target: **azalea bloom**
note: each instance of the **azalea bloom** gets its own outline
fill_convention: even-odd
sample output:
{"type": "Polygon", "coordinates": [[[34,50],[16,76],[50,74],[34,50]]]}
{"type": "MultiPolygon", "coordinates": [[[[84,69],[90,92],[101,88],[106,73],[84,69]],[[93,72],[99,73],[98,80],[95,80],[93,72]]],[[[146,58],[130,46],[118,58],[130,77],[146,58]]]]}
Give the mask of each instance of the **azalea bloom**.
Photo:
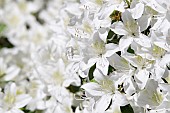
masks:
{"type": "Polygon", "coordinates": [[[31,98],[30,95],[26,94],[19,89],[19,87],[17,87],[15,83],[13,83],[9,84],[9,85],[5,87],[5,91],[3,95],[2,93],[2,99],[0,103],[1,103],[1,105],[0,110],[6,113],[13,113],[11,112],[18,113],[16,112],[21,113],[25,113],[21,110],[19,109],[23,107],[26,105],[30,102],[31,98]]]}
{"type": "Polygon", "coordinates": [[[95,82],[88,83],[83,85],[82,87],[87,93],[88,94],[96,97],[100,97],[97,102],[95,106],[96,107],[95,111],[96,113],[103,112],[106,110],[109,105],[112,99],[112,102],[116,104],[121,106],[122,104],[122,106],[128,104],[126,97],[117,90],[118,84],[117,85],[114,81],[116,80],[116,75],[112,75],[108,76],[103,75],[100,71],[96,69],[94,72],[94,80],[95,82]],[[96,109],[99,108],[101,109],[96,109]]]}
{"type": "Polygon", "coordinates": [[[7,66],[3,58],[0,58],[0,77],[2,80],[3,81],[7,81],[14,80],[17,75],[18,77],[19,71],[20,73],[20,68],[14,65],[9,67],[7,66]]]}
{"type": "MultiPolygon", "coordinates": [[[[146,47],[150,47],[150,39],[145,35],[140,32],[144,31],[146,29],[145,24],[143,24],[140,22],[147,21],[148,21],[147,18],[142,18],[142,17],[137,20],[133,19],[132,15],[127,9],[126,11],[122,13],[122,18],[123,22],[119,21],[112,24],[111,26],[111,30],[117,34],[120,35],[125,35],[120,39],[119,44],[119,46],[121,50],[123,50],[128,47],[129,47],[129,45],[133,43],[133,41],[141,45],[142,46],[146,47]],[[145,28],[145,29],[143,29],[141,28],[145,28]]],[[[148,24],[146,24],[146,26],[148,26],[148,24]]]]}
{"type": "Polygon", "coordinates": [[[47,113],[122,113],[126,112],[131,113],[170,113],[170,20],[170,0],[46,0],[42,1],[38,0],[0,0],[0,91],[0,113],[40,113],[38,112],[47,113]]]}

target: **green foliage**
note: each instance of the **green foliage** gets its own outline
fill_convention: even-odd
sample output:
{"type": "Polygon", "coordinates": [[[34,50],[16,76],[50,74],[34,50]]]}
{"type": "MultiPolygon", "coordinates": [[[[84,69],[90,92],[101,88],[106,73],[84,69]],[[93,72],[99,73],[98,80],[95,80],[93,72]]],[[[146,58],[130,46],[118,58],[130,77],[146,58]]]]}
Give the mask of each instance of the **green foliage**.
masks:
{"type": "Polygon", "coordinates": [[[115,68],[110,65],[109,66],[108,71],[108,75],[117,69],[115,69],[115,68]]]}
{"type": "Polygon", "coordinates": [[[2,34],[6,28],[7,27],[4,23],[0,23],[0,35],[2,35],[2,34]]]}
{"type": "Polygon", "coordinates": [[[127,52],[132,53],[130,54],[135,54],[135,52],[131,47],[130,45],[129,48],[128,47],[127,52]]]}
{"type": "Polygon", "coordinates": [[[90,80],[90,82],[92,82],[96,83],[98,82],[94,79],[90,80]]]}
{"type": "Polygon", "coordinates": [[[130,104],[129,104],[125,106],[120,106],[121,112],[124,113],[134,113],[134,112],[130,104]]]}
{"type": "Polygon", "coordinates": [[[152,25],[148,26],[148,28],[144,31],[142,33],[148,36],[150,34],[150,30],[151,26],[152,25]]]}
{"type": "Polygon", "coordinates": [[[80,86],[69,85],[71,86],[67,87],[67,88],[70,92],[75,93],[79,91],[80,90],[80,86]]]}
{"type": "Polygon", "coordinates": [[[93,73],[96,67],[96,64],[94,64],[90,69],[88,74],[89,80],[92,80],[94,78],[93,73]]]}
{"type": "Polygon", "coordinates": [[[39,16],[40,11],[36,12],[31,14],[37,19],[35,20],[41,24],[44,24],[44,20],[42,20],[39,16]]]}
{"type": "Polygon", "coordinates": [[[5,47],[8,48],[13,48],[14,46],[8,39],[8,38],[4,36],[0,36],[0,49],[5,47]]]}
{"type": "Polygon", "coordinates": [[[26,109],[26,107],[20,109],[25,113],[42,113],[42,110],[38,110],[32,111],[26,109]]]}
{"type": "Polygon", "coordinates": [[[119,36],[112,31],[110,30],[107,37],[107,43],[111,43],[118,44],[120,39],[119,36]]]}

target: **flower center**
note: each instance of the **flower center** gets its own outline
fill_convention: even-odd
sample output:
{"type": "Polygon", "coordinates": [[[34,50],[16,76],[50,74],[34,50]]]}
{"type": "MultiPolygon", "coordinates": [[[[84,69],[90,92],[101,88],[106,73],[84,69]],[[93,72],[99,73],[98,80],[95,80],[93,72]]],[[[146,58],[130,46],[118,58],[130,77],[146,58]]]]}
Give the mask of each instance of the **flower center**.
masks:
{"type": "Polygon", "coordinates": [[[114,82],[110,80],[107,79],[100,82],[100,83],[102,90],[103,90],[107,93],[114,93],[115,91],[114,82]]]}
{"type": "Polygon", "coordinates": [[[19,2],[19,7],[22,11],[26,11],[27,7],[26,3],[25,2],[21,2],[20,4],[19,2]]]}
{"type": "Polygon", "coordinates": [[[160,57],[164,55],[165,54],[165,50],[164,49],[159,47],[159,46],[154,45],[152,51],[154,57],[160,57]]]}
{"type": "Polygon", "coordinates": [[[128,22],[124,23],[126,28],[127,28],[127,30],[131,35],[135,36],[135,35],[137,31],[138,26],[136,22],[132,20],[133,21],[126,21],[128,22]]]}
{"type": "Polygon", "coordinates": [[[154,61],[153,60],[149,60],[145,58],[140,57],[142,56],[137,55],[136,58],[137,61],[142,68],[145,68],[151,65],[151,63],[152,65],[154,61]]]}
{"type": "Polygon", "coordinates": [[[103,4],[103,0],[95,0],[95,3],[99,5],[102,5],[103,4]]]}
{"type": "Polygon", "coordinates": [[[94,48],[96,53],[99,55],[100,55],[104,54],[106,50],[105,49],[105,43],[101,41],[99,42],[100,41],[95,41],[97,42],[93,43],[92,47],[94,48]]]}
{"type": "Polygon", "coordinates": [[[85,32],[90,33],[94,32],[93,31],[92,28],[88,22],[84,22],[83,26],[84,25],[85,32]]]}
{"type": "Polygon", "coordinates": [[[155,103],[160,104],[161,103],[163,99],[162,94],[161,94],[156,91],[154,94],[153,92],[152,99],[155,103]]]}
{"type": "Polygon", "coordinates": [[[53,73],[53,78],[54,82],[58,85],[61,85],[63,83],[64,79],[63,75],[58,71],[57,71],[53,73]]]}
{"type": "Polygon", "coordinates": [[[15,100],[15,96],[9,93],[7,93],[4,98],[4,101],[10,105],[14,103],[16,99],[15,100]]]}
{"type": "Polygon", "coordinates": [[[0,71],[0,78],[4,76],[5,74],[5,70],[4,72],[1,68],[0,71]]]}
{"type": "Polygon", "coordinates": [[[18,16],[17,15],[13,15],[13,16],[9,18],[9,21],[11,25],[16,26],[17,26],[20,20],[18,16]]]}

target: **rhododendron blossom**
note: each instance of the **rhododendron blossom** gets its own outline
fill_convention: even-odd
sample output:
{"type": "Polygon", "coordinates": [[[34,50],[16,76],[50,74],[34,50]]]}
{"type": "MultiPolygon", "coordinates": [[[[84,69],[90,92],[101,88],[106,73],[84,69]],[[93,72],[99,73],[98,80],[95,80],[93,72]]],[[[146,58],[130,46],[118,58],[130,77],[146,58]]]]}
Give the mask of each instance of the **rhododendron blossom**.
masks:
{"type": "Polygon", "coordinates": [[[170,113],[170,0],[0,0],[0,91],[0,113],[170,113]]]}

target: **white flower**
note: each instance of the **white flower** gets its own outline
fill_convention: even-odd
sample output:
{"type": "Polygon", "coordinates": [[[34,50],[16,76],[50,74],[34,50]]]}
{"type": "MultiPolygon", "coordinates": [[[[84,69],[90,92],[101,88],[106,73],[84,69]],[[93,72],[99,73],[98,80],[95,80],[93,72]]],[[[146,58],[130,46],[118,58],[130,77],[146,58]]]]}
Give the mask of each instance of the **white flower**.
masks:
{"type": "Polygon", "coordinates": [[[50,66],[50,65],[39,66],[37,69],[38,71],[38,73],[44,83],[45,82],[46,84],[50,84],[56,86],[54,85],[58,86],[62,86],[63,83],[65,79],[64,72],[65,74],[65,66],[66,68],[65,64],[62,59],[59,59],[55,65],[54,66],[54,64],[50,66]],[[55,66],[55,69],[54,67],[55,66]]]}
{"type": "MultiPolygon", "coordinates": [[[[117,34],[120,35],[125,35],[120,39],[119,44],[119,46],[121,50],[123,50],[128,47],[129,47],[130,44],[134,42],[133,41],[141,45],[142,46],[146,47],[150,47],[150,39],[145,35],[141,33],[142,31],[146,29],[145,25],[146,26],[148,26],[148,24],[144,24],[144,26],[143,26],[141,22],[143,21],[142,19],[138,21],[137,19],[137,21],[133,19],[131,14],[128,10],[124,10],[126,11],[122,13],[122,18],[123,22],[119,21],[120,22],[114,22],[111,26],[111,30],[117,34]],[[141,28],[145,28],[145,29],[139,29],[141,28]]],[[[143,18],[142,16],[141,18],[143,18]]]]}
{"type": "Polygon", "coordinates": [[[20,68],[14,65],[12,65],[8,67],[8,66],[5,62],[3,58],[0,58],[0,77],[2,80],[3,81],[7,81],[14,80],[16,76],[17,78],[18,74],[19,76],[20,68]]]}
{"type": "Polygon", "coordinates": [[[23,113],[26,109],[36,113],[38,109],[45,113],[121,113],[123,106],[130,104],[135,113],[170,113],[170,33],[170,0],[47,0],[43,1],[37,0],[0,0],[0,7],[0,33],[4,25],[7,26],[0,38],[0,99],[0,113],[23,113]],[[1,45],[5,45],[4,40],[13,44],[14,48],[9,48],[1,47],[1,45]]]}
{"type": "Polygon", "coordinates": [[[93,37],[93,42],[92,40],[90,47],[89,45],[86,47],[89,47],[84,49],[86,50],[83,50],[84,54],[84,56],[88,58],[89,57],[91,58],[88,61],[87,65],[89,65],[86,67],[93,66],[96,62],[96,68],[102,71],[104,75],[107,75],[108,72],[109,62],[107,58],[114,54],[118,51],[119,51],[119,49],[117,45],[115,44],[109,43],[111,44],[105,44],[106,42],[107,33],[108,33],[105,28],[101,28],[97,33],[96,31],[93,37]]]}
{"type": "Polygon", "coordinates": [[[127,104],[128,104],[128,103],[125,96],[118,91],[117,90],[117,86],[115,82],[116,80],[116,75],[112,75],[108,76],[103,75],[100,71],[96,69],[94,72],[94,78],[95,82],[93,82],[87,83],[82,86],[83,90],[84,88],[86,92],[91,95],[96,97],[100,97],[100,100],[99,98],[95,105],[95,109],[94,112],[97,113],[101,112],[102,113],[106,110],[109,105],[112,99],[112,102],[116,104],[121,106],[121,105],[123,106],[127,104]]]}
{"type": "Polygon", "coordinates": [[[24,113],[19,109],[21,108],[28,104],[30,102],[31,98],[28,94],[24,94],[22,91],[21,93],[19,87],[17,87],[15,83],[10,83],[12,84],[8,84],[5,88],[3,96],[1,102],[2,103],[1,106],[2,109],[7,112],[7,111],[10,112],[19,112],[24,113]]]}
{"type": "Polygon", "coordinates": [[[29,91],[28,93],[32,98],[32,100],[28,103],[27,108],[28,109],[32,111],[36,109],[43,109],[47,108],[45,106],[45,102],[43,100],[46,96],[45,92],[43,91],[45,86],[44,85],[40,80],[31,80],[29,83],[28,87],[29,91]]]}
{"type": "Polygon", "coordinates": [[[152,107],[158,106],[163,102],[164,98],[164,96],[160,90],[158,86],[158,82],[154,81],[153,79],[149,79],[147,82],[145,89],[142,90],[139,94],[137,102],[140,106],[147,107],[145,106],[149,105],[149,107],[154,108],[152,107]]]}

